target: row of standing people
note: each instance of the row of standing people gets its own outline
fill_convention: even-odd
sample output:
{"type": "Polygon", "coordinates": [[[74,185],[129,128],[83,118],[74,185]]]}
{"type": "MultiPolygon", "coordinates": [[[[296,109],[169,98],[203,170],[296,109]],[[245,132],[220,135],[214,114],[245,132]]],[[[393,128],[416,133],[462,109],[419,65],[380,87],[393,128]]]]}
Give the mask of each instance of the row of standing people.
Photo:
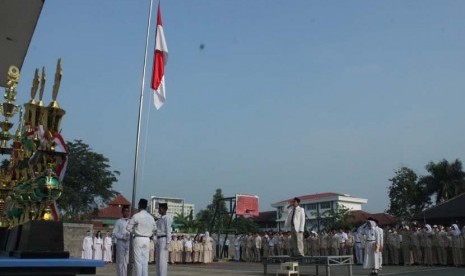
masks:
{"type": "MultiPolygon", "coordinates": [[[[465,266],[465,226],[461,232],[456,224],[449,227],[424,225],[424,227],[411,227],[405,226],[400,228],[390,227],[377,227],[380,233],[380,266],[384,265],[444,265],[465,266]]],[[[306,232],[304,236],[304,251],[307,256],[324,256],[353,255],[356,264],[363,264],[365,257],[367,242],[366,234],[356,229],[351,231],[339,229],[339,230],[315,232],[306,232]]],[[[263,256],[291,255],[292,247],[290,232],[275,232],[253,233],[236,235],[234,242],[235,254],[235,260],[240,261],[259,262],[263,256]]]]}
{"type": "Polygon", "coordinates": [[[188,263],[203,263],[207,264],[213,262],[213,248],[214,240],[210,237],[209,232],[204,233],[203,235],[198,234],[192,239],[190,235],[184,236],[185,235],[172,236],[172,240],[168,246],[169,258],[169,264],[188,263]]]}
{"type": "Polygon", "coordinates": [[[86,235],[83,241],[81,258],[86,259],[102,260],[108,263],[112,261],[112,257],[113,243],[112,238],[110,232],[106,232],[106,236],[102,239],[101,231],[97,231],[95,237],[92,237],[91,232],[87,231],[86,235]]]}

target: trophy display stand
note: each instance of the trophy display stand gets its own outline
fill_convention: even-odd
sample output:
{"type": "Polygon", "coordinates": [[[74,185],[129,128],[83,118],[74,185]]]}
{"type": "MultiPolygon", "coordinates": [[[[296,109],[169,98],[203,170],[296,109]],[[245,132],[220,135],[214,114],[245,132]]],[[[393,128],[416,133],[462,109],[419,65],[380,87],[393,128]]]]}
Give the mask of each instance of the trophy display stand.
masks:
{"type": "Polygon", "coordinates": [[[14,227],[18,228],[16,237],[12,237],[12,244],[17,244],[16,248],[10,251],[10,256],[18,258],[24,258],[28,259],[35,258],[69,258],[69,252],[64,251],[63,231],[63,226],[62,222],[52,221],[30,221],[14,227]],[[16,242],[13,238],[17,238],[16,242]]]}
{"type": "Polygon", "coordinates": [[[45,71],[43,67],[41,79],[37,68],[33,82],[30,101],[24,105],[25,113],[23,118],[23,108],[15,104],[16,96],[16,89],[19,79],[19,71],[17,67],[11,66],[8,72],[8,85],[3,96],[5,101],[0,103],[0,113],[4,118],[0,120],[0,154],[11,156],[0,168],[0,275],[63,275],[96,274],[96,267],[104,267],[104,261],[71,258],[69,252],[64,250],[63,224],[59,219],[57,212],[51,213],[56,201],[61,195],[63,191],[62,181],[64,176],[68,151],[64,140],[60,133],[61,129],[60,125],[65,112],[56,102],[62,74],[61,62],[59,58],[53,87],[52,100],[48,106],[44,105],[42,98],[44,94],[45,80],[45,71]],[[16,113],[19,113],[19,122],[15,133],[10,133],[14,125],[12,121],[16,113]],[[40,85],[39,100],[34,100],[40,85]]]}

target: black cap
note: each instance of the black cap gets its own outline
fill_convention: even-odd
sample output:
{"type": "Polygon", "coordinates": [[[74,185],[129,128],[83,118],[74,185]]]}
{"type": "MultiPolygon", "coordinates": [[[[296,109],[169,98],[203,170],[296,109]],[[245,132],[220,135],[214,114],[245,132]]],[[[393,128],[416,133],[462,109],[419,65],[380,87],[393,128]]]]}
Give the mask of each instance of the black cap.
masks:
{"type": "Polygon", "coordinates": [[[295,196],[294,201],[297,201],[295,202],[300,203],[300,198],[296,197],[295,196]]]}
{"type": "Polygon", "coordinates": [[[139,200],[138,206],[139,204],[139,208],[146,209],[148,205],[148,201],[146,199],[142,198],[139,200]]]}
{"type": "Polygon", "coordinates": [[[168,204],[166,203],[159,203],[159,209],[162,209],[167,210],[168,208],[168,204]]]}

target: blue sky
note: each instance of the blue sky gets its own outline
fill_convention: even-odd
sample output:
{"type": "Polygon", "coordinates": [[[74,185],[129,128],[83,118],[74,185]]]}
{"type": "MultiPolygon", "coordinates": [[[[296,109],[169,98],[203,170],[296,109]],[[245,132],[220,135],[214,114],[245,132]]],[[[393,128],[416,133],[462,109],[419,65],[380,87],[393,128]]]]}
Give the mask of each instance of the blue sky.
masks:
{"type": "MultiPolygon", "coordinates": [[[[216,188],[222,188],[225,196],[243,193],[259,195],[261,210],[271,210],[271,203],[300,195],[324,192],[338,192],[369,199],[364,211],[380,212],[388,208],[387,181],[400,166],[408,166],[421,175],[426,173],[423,167],[430,161],[462,159],[465,153],[465,124],[460,123],[465,116],[465,20],[465,1],[272,1],[218,0],[186,1],[164,0],[162,4],[163,23],[170,56],[166,69],[167,102],[159,112],[154,109],[149,86],[154,37],[151,33],[143,114],[137,197],[155,195],[181,197],[196,205],[197,210],[208,205],[216,188]]],[[[64,71],[58,102],[68,112],[62,123],[64,137],[69,140],[80,139],[109,158],[112,169],[121,171],[121,175],[114,188],[131,200],[138,108],[149,1],[91,0],[69,1],[46,0],[23,67],[17,103],[28,101],[31,82],[35,67],[47,66],[48,76],[45,100],[50,100],[56,60],[61,57],[64,71]]],[[[152,19],[152,31],[156,20],[155,15],[152,19]]]]}

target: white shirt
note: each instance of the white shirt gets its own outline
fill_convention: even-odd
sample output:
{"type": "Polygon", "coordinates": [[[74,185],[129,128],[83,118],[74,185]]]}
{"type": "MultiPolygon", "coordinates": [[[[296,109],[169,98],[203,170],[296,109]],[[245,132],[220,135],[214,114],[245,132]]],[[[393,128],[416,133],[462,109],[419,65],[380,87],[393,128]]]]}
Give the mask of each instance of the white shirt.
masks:
{"type": "Polygon", "coordinates": [[[166,242],[167,246],[170,242],[171,240],[171,222],[170,218],[166,215],[163,215],[158,219],[156,223],[157,231],[157,237],[162,236],[166,236],[166,242]]]}
{"type": "Polygon", "coordinates": [[[345,243],[348,239],[348,237],[346,233],[344,232],[343,232],[339,234],[339,243],[345,243]]]}
{"type": "Polygon", "coordinates": [[[129,219],[127,218],[121,218],[116,221],[113,232],[113,236],[119,241],[123,241],[125,242],[129,240],[129,236],[130,234],[126,229],[129,219]]]}
{"type": "Polygon", "coordinates": [[[145,210],[140,210],[138,213],[134,214],[128,223],[126,227],[126,229],[137,237],[151,237],[153,234],[155,227],[155,221],[152,215],[151,215],[145,210]]]}

